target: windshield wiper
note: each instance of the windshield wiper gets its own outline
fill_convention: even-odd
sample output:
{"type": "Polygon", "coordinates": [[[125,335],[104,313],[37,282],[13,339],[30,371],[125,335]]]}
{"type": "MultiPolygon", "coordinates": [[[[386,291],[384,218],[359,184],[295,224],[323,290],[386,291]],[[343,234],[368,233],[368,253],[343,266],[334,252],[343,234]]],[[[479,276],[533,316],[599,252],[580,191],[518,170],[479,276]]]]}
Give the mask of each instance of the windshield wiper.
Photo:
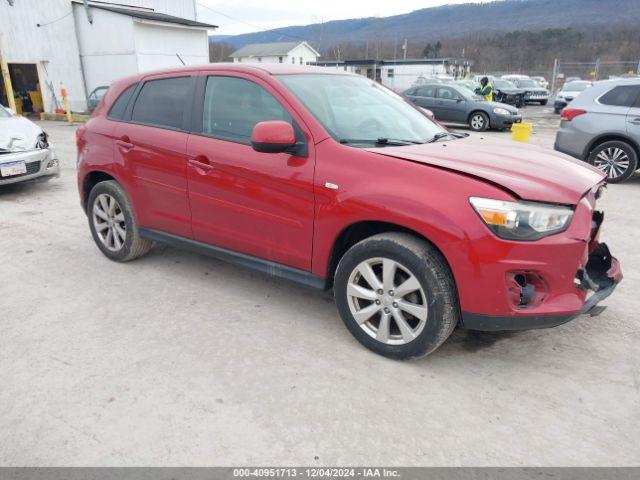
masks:
{"type": "Polygon", "coordinates": [[[377,139],[341,139],[338,141],[342,144],[355,144],[362,143],[373,144],[379,146],[405,146],[410,145],[421,144],[424,142],[409,140],[394,139],[384,138],[379,138],[377,139]]]}
{"type": "Polygon", "coordinates": [[[449,132],[440,132],[438,133],[437,133],[429,140],[425,143],[434,143],[446,137],[455,136],[449,132]]]}

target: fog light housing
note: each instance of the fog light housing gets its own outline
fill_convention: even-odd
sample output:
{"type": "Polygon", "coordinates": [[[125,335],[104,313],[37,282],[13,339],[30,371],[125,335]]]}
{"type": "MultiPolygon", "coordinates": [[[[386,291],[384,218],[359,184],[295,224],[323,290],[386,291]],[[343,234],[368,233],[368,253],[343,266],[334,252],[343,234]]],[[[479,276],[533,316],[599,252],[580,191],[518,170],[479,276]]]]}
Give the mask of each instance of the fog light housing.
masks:
{"type": "Polygon", "coordinates": [[[49,160],[46,167],[47,169],[54,168],[59,166],[59,160],[56,158],[52,158],[54,159],[49,160]]]}
{"type": "Polygon", "coordinates": [[[534,272],[523,272],[508,272],[506,280],[507,284],[507,290],[510,302],[513,307],[520,308],[531,308],[539,305],[544,301],[548,294],[548,286],[542,277],[538,274],[534,272]]]}

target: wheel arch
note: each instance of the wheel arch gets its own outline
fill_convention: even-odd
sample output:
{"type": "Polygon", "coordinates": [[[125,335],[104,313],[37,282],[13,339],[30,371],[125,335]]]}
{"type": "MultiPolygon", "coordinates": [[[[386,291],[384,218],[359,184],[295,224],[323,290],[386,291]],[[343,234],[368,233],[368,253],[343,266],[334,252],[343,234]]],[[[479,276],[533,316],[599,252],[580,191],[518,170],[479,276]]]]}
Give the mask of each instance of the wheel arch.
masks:
{"type": "Polygon", "coordinates": [[[640,160],[640,145],[634,140],[629,136],[619,133],[606,133],[600,135],[596,137],[588,144],[583,153],[583,159],[587,160],[595,148],[603,143],[610,141],[620,141],[629,144],[634,150],[639,160],[640,160]]]}
{"type": "Polygon", "coordinates": [[[467,119],[467,124],[470,124],[471,120],[474,114],[481,113],[486,116],[488,124],[488,128],[490,128],[491,124],[491,115],[487,112],[483,110],[480,108],[475,108],[468,114],[467,119]]]}
{"type": "Polygon", "coordinates": [[[120,183],[117,178],[110,173],[100,170],[92,170],[85,175],[82,182],[81,189],[81,197],[82,207],[86,213],[87,208],[87,204],[90,192],[97,184],[104,181],[108,181],[112,180],[120,183]]]}
{"type": "Polygon", "coordinates": [[[424,235],[417,231],[399,224],[384,221],[370,220],[365,220],[353,223],[345,227],[338,235],[335,239],[332,245],[330,254],[325,287],[327,290],[332,288],[337,267],[339,262],[344,255],[352,246],[369,237],[382,233],[400,232],[409,234],[427,242],[437,250],[441,255],[450,271],[455,284],[455,277],[449,261],[444,253],[437,245],[424,235]]]}

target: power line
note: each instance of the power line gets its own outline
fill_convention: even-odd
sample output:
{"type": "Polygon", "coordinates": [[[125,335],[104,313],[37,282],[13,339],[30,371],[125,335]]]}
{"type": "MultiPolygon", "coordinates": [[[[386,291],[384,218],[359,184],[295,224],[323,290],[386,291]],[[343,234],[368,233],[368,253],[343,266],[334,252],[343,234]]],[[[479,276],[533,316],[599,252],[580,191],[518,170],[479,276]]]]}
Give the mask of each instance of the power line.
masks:
{"type": "Polygon", "coordinates": [[[64,19],[73,13],[73,9],[63,16],[55,20],[49,21],[51,22],[41,23],[36,23],[37,27],[41,27],[45,26],[50,25],[64,19]]]}
{"type": "MultiPolygon", "coordinates": [[[[274,30],[248,22],[241,20],[214,9],[200,2],[196,2],[198,6],[199,6],[233,21],[255,28],[261,31],[274,30]]],[[[306,38],[281,32],[277,32],[278,34],[283,36],[301,40],[306,40],[306,38]]]]}

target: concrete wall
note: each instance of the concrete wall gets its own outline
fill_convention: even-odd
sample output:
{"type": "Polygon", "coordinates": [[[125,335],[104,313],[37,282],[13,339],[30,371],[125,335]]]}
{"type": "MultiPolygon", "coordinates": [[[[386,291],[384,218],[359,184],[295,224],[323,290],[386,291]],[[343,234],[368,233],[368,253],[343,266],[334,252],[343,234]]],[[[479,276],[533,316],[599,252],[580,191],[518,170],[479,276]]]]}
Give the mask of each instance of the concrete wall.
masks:
{"type": "MultiPolygon", "coordinates": [[[[175,54],[179,53],[187,64],[208,63],[208,40],[206,30],[180,26],[167,26],[161,23],[139,21],[128,16],[92,8],[93,24],[88,23],[84,5],[72,4],[70,0],[15,0],[13,7],[5,0],[0,0],[0,30],[4,38],[5,53],[9,63],[32,63],[37,65],[45,111],[52,112],[55,108],[52,94],[45,82],[50,81],[61,104],[60,90],[63,84],[68,92],[71,109],[77,111],[86,110],[86,95],[98,86],[109,85],[114,79],[152,69],[182,65],[175,54]]],[[[104,0],[109,3],[151,8],[158,12],[194,20],[196,16],[195,0],[104,0]]]]}
{"type": "Polygon", "coordinates": [[[132,17],[97,9],[92,9],[93,23],[88,22],[84,8],[80,5],[74,5],[74,14],[76,21],[76,29],[80,53],[85,74],[85,78],[88,92],[99,86],[109,85],[114,79],[138,73],[135,45],[134,24],[132,17]]]}
{"type": "Polygon", "coordinates": [[[61,81],[68,92],[72,110],[85,110],[85,91],[76,36],[70,0],[25,0],[15,1],[13,7],[5,0],[0,4],[0,31],[3,35],[5,52],[8,63],[31,63],[37,65],[45,111],[52,111],[54,107],[50,91],[44,83],[51,82],[60,101],[61,81]]]}

